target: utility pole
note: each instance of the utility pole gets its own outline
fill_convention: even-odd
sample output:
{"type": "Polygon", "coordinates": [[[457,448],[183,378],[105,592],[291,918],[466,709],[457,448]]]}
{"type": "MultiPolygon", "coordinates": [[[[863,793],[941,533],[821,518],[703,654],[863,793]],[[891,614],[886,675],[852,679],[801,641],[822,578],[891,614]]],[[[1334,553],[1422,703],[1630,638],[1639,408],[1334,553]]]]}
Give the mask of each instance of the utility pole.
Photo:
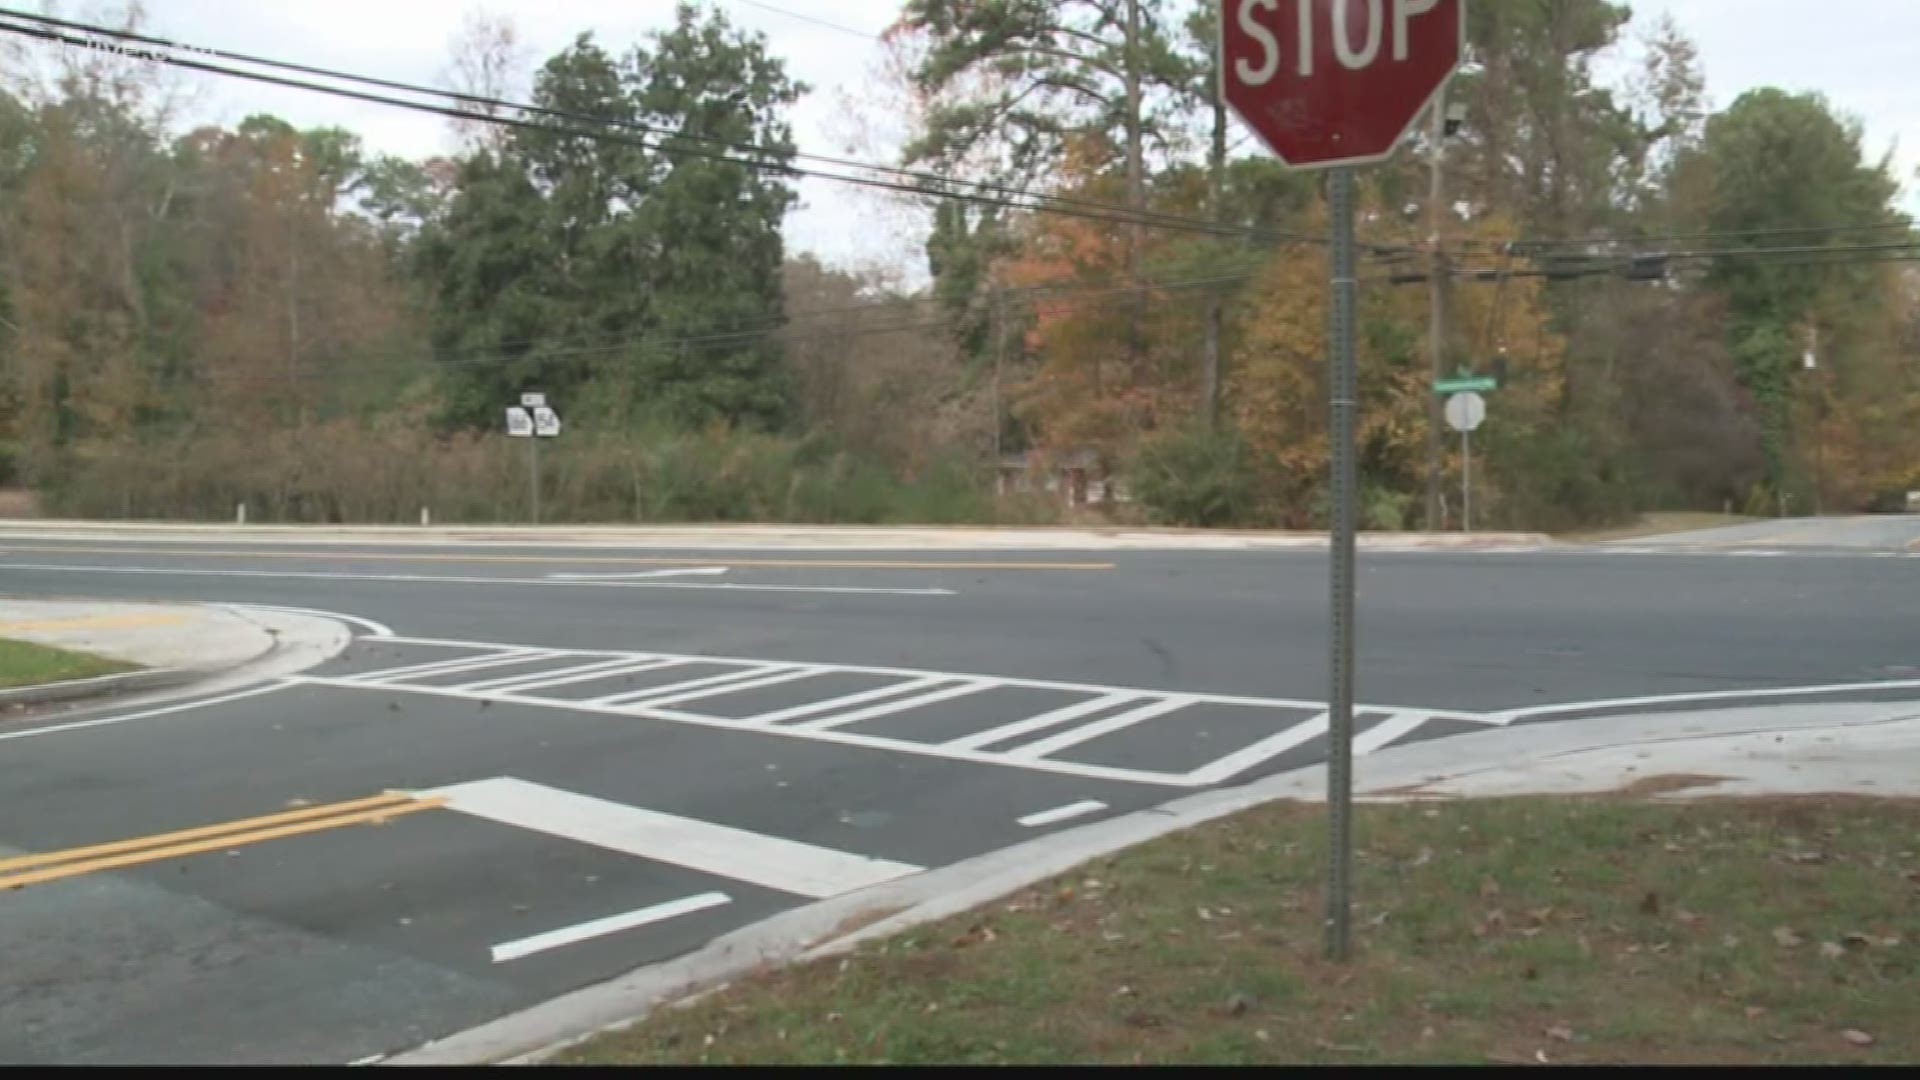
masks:
{"type": "Polygon", "coordinates": [[[1429,241],[1431,245],[1429,276],[1430,324],[1429,328],[1430,382],[1427,397],[1427,471],[1425,524],[1428,532],[1442,531],[1441,512],[1442,401],[1435,387],[1443,377],[1445,324],[1444,313],[1445,257],[1441,247],[1443,212],[1442,158],[1446,124],[1445,91],[1443,87],[1432,99],[1428,153],[1429,177],[1429,241]]]}
{"type": "Polygon", "coordinates": [[[1823,513],[1824,499],[1824,423],[1826,408],[1825,397],[1817,371],[1819,333],[1817,324],[1809,326],[1809,335],[1807,348],[1803,358],[1804,368],[1817,373],[1810,378],[1815,400],[1814,435],[1816,456],[1814,475],[1814,490],[1813,509],[1816,516],[1823,513]]]}
{"type": "Polygon", "coordinates": [[[993,367],[990,390],[992,418],[992,458],[997,489],[1003,453],[1002,439],[1001,384],[1005,345],[1004,306],[1004,289],[996,289],[992,317],[994,345],[993,367]]]}

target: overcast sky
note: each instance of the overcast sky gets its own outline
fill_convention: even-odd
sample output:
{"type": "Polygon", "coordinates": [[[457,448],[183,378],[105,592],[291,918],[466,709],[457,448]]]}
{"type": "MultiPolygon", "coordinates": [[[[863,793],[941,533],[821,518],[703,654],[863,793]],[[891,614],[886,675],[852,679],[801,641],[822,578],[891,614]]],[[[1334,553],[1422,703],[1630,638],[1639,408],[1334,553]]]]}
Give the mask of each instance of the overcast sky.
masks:
{"type": "MultiPolygon", "coordinates": [[[[1824,92],[1837,108],[1863,120],[1869,155],[1896,148],[1897,175],[1906,188],[1908,205],[1920,209],[1914,176],[1920,157],[1920,0],[1632,0],[1636,28],[1667,11],[1700,46],[1712,105],[1722,108],[1746,88],[1762,85],[1824,92]]],[[[649,30],[671,24],[673,0],[162,0],[148,0],[149,32],[183,41],[418,83],[439,82],[450,43],[468,10],[483,10],[513,19],[538,63],[589,28],[609,49],[622,50],[649,30]]],[[[879,47],[874,38],[898,12],[897,0],[705,0],[738,24],[764,32],[792,75],[814,88],[793,113],[795,132],[803,151],[883,158],[885,146],[849,146],[845,102],[869,83],[879,47]]],[[[358,131],[372,148],[417,157],[444,151],[451,143],[442,120],[402,110],[193,74],[198,118],[230,124],[257,110],[275,113],[302,127],[333,123],[358,131]]],[[[911,223],[887,212],[875,196],[844,186],[809,180],[802,188],[803,206],[789,221],[789,245],[842,265],[914,264],[910,275],[918,279],[920,256],[911,223]]],[[[87,5],[69,2],[61,10],[81,13],[87,5]]]]}

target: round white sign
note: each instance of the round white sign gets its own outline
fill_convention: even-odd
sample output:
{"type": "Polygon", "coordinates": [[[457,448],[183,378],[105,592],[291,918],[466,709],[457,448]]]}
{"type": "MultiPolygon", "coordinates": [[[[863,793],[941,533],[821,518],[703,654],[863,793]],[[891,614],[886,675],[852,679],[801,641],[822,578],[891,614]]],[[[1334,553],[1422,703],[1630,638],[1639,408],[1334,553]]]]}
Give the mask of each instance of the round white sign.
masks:
{"type": "Polygon", "coordinates": [[[1470,432],[1477,429],[1486,417],[1486,404],[1484,398],[1476,392],[1469,391],[1450,395],[1445,405],[1445,417],[1450,427],[1457,431],[1470,432]]]}

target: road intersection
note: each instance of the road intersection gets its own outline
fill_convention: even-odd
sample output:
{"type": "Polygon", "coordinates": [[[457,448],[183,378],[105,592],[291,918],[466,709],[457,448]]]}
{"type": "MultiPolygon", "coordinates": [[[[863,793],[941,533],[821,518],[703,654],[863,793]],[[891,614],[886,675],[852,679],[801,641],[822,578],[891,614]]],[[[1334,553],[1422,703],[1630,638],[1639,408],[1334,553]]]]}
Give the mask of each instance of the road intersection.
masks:
{"type": "MultiPolygon", "coordinates": [[[[250,688],[162,705],[69,713],[0,728],[0,927],[14,945],[0,995],[0,1059],[12,1061],[344,1061],[390,1053],[689,950],[768,915],[1212,788],[1316,764],[1324,751],[1324,554],[1312,551],[765,551],[460,545],[194,543],[0,536],[4,594],[224,602],[345,615],[356,638],[333,660],[250,688]]],[[[1762,559],[1555,549],[1379,553],[1362,561],[1361,760],[1394,746],[1490,727],[1668,703],[1920,697],[1912,612],[1920,608],[1920,564],[1797,550],[1762,559]]]]}

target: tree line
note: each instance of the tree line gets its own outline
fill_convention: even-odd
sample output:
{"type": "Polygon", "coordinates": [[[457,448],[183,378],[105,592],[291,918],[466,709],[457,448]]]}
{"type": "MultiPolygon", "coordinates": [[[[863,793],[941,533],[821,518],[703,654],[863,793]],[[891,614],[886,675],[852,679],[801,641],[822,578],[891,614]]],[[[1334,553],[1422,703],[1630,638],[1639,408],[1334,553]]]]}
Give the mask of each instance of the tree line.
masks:
{"type": "MultiPolygon", "coordinates": [[[[369,151],[354,133],[253,115],[232,128],[186,125],[181,76],[131,53],[9,42],[0,93],[0,482],[33,487],[50,512],[141,517],[223,516],[245,501],[256,518],[303,520],[512,520],[524,513],[525,460],[501,433],[501,410],[525,390],[544,390],[568,419],[545,462],[546,516],[586,520],[1035,521],[1085,514],[1178,524],[1310,527],[1325,522],[1325,208],[1317,174],[1284,171],[1226,117],[1213,74],[1214,4],[1163,0],[907,0],[883,41],[868,103],[907,126],[893,177],[949,177],[876,196],[921,211],[926,285],[787,252],[781,231],[796,202],[791,108],[806,92],[763,38],[692,4],[642,41],[621,46],[584,33],[529,73],[510,23],[470,19],[451,59],[465,115],[454,152],[416,160],[369,151]],[[1071,460],[1116,483],[1129,501],[1069,510],[1056,493],[996,494],[1012,456],[1031,468],[1071,460]]],[[[1362,172],[1361,453],[1365,525],[1391,529],[1423,525],[1432,304],[1442,308],[1444,368],[1499,376],[1476,448],[1476,523],[1540,530],[1599,524],[1658,507],[1790,512],[1871,508],[1920,484],[1920,255],[1889,161],[1864,157],[1860,127],[1816,95],[1757,89],[1712,112],[1695,46],[1672,22],[1640,28],[1627,4],[1600,0],[1470,4],[1468,61],[1448,91],[1465,115],[1441,147],[1444,200],[1432,229],[1426,127],[1391,162],[1362,172]],[[1630,56],[1639,67],[1612,84],[1595,73],[1630,56]]]]}

